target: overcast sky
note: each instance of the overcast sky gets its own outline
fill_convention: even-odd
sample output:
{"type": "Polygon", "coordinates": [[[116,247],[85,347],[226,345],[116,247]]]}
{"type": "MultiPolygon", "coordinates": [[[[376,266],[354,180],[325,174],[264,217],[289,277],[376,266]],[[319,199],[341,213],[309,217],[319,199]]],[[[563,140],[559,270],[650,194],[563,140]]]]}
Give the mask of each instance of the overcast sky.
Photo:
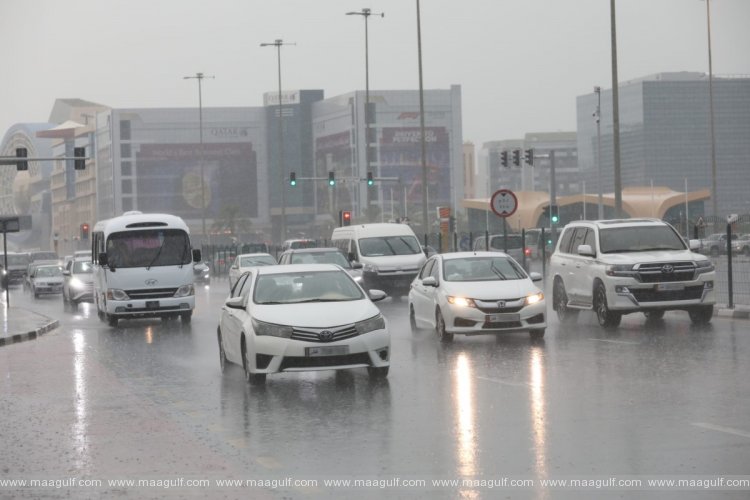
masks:
{"type": "MultiPolygon", "coordinates": [[[[196,81],[181,78],[200,71],[217,77],[203,84],[203,106],[261,106],[263,93],[277,89],[276,49],[258,47],[279,38],[297,45],[282,48],[283,89],[324,89],[327,98],[364,87],[364,18],[344,14],[367,7],[386,16],[369,18],[370,89],[418,89],[416,18],[416,0],[0,0],[0,138],[13,123],[46,121],[56,98],[80,98],[114,107],[197,107],[196,81]]],[[[424,87],[447,89],[452,84],[462,85],[463,139],[479,145],[485,141],[523,137],[526,132],[574,131],[576,122],[575,97],[590,92],[595,85],[611,88],[610,17],[609,0],[421,0],[424,87]]],[[[661,71],[708,71],[706,5],[704,0],[617,0],[618,72],[621,82],[661,71]]],[[[713,74],[750,75],[750,0],[711,0],[713,74]]]]}

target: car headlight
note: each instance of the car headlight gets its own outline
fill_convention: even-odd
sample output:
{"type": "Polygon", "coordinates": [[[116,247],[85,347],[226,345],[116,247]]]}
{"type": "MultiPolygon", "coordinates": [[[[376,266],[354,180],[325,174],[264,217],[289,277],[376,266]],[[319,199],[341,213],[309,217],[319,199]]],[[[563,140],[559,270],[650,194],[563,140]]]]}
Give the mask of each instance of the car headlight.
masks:
{"type": "Polygon", "coordinates": [[[544,299],[544,295],[542,292],[531,294],[525,297],[525,305],[530,305],[535,304],[543,300],[544,299]]]}
{"type": "Polygon", "coordinates": [[[116,289],[107,289],[107,300],[129,300],[129,296],[127,294],[124,290],[116,289]]]}
{"type": "Polygon", "coordinates": [[[182,286],[178,288],[174,295],[174,297],[182,297],[189,296],[194,294],[194,287],[192,284],[188,284],[182,286]]]}
{"type": "Polygon", "coordinates": [[[700,274],[705,273],[711,272],[715,270],[715,268],[713,264],[710,260],[706,259],[706,260],[695,261],[696,269],[696,275],[700,274]]]}
{"type": "Polygon", "coordinates": [[[606,275],[611,276],[629,276],[633,274],[633,265],[608,265],[605,269],[606,275]]]}
{"type": "Polygon", "coordinates": [[[476,308],[476,305],[473,299],[469,298],[453,296],[447,296],[447,300],[449,304],[456,305],[462,307],[469,307],[476,308]]]}
{"type": "Polygon", "coordinates": [[[84,288],[84,284],[80,279],[76,278],[72,278],[69,282],[69,287],[75,289],[79,289],[84,288]]]}
{"type": "Polygon", "coordinates": [[[384,318],[382,314],[378,314],[378,315],[366,320],[356,323],[355,327],[359,335],[363,335],[372,331],[377,330],[385,329],[385,322],[384,318]]]}
{"type": "Polygon", "coordinates": [[[290,338],[294,329],[287,325],[281,325],[264,322],[254,319],[252,319],[252,324],[255,334],[259,336],[272,336],[282,338],[290,338]]]}
{"type": "Polygon", "coordinates": [[[370,264],[364,264],[363,267],[363,271],[365,272],[376,273],[378,272],[378,268],[376,265],[370,264]]]}

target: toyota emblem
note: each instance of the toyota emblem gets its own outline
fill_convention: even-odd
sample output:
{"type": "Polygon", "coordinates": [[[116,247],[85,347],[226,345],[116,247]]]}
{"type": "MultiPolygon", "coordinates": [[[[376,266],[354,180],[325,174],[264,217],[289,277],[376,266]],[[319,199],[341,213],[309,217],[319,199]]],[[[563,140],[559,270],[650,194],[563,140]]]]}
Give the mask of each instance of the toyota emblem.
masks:
{"type": "Polygon", "coordinates": [[[148,286],[154,286],[159,282],[155,279],[147,279],[149,280],[145,280],[145,284],[148,286]]]}
{"type": "Polygon", "coordinates": [[[670,264],[666,264],[661,267],[662,274],[670,274],[674,272],[674,266],[670,264]]]}
{"type": "Polygon", "coordinates": [[[333,340],[334,334],[332,331],[328,330],[324,330],[320,332],[319,331],[318,336],[319,340],[325,342],[329,342],[333,340]]]}

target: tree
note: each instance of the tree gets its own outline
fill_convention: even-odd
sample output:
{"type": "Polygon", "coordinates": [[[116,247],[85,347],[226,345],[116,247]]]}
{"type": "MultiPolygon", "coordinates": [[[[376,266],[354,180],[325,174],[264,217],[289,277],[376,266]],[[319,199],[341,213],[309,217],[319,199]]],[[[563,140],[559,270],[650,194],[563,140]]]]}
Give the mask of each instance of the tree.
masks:
{"type": "Polygon", "coordinates": [[[232,237],[237,237],[241,234],[246,234],[251,231],[252,223],[249,217],[243,217],[240,208],[235,205],[222,207],[218,216],[214,221],[211,227],[212,231],[222,233],[228,234],[232,237]]]}

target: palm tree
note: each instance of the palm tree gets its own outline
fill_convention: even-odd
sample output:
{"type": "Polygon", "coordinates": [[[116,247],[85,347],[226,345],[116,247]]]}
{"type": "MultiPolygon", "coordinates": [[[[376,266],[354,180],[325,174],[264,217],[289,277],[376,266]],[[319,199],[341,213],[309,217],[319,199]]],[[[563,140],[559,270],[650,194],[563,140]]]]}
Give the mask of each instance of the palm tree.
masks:
{"type": "Polygon", "coordinates": [[[235,205],[231,205],[222,207],[218,216],[214,221],[212,225],[212,231],[228,234],[231,237],[237,237],[241,234],[246,234],[251,231],[252,223],[250,219],[242,216],[240,208],[235,205]]]}

